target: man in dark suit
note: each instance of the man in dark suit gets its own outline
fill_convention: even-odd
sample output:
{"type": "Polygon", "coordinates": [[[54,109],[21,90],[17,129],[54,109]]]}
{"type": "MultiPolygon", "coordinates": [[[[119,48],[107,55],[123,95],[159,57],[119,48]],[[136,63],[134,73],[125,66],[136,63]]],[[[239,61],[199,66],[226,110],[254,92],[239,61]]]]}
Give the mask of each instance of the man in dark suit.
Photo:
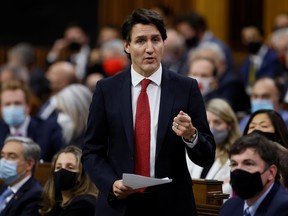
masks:
{"type": "Polygon", "coordinates": [[[237,140],[231,148],[229,153],[231,162],[231,185],[236,195],[236,196],[227,200],[220,210],[220,216],[232,216],[255,215],[253,216],[267,215],[288,216],[288,211],[287,207],[288,203],[288,194],[279,181],[280,177],[279,172],[279,156],[276,144],[269,140],[265,137],[257,133],[252,133],[247,135],[246,135],[237,140]]]}
{"type": "Polygon", "coordinates": [[[62,129],[58,124],[55,119],[43,120],[37,117],[29,116],[30,110],[29,103],[31,98],[30,97],[29,90],[28,86],[17,81],[10,81],[1,85],[1,104],[2,118],[0,121],[0,149],[3,145],[3,142],[7,136],[11,135],[22,136],[26,136],[32,139],[40,145],[41,151],[41,159],[45,161],[51,161],[53,155],[57,152],[64,146],[64,142],[62,138],[62,129]]]}
{"type": "MultiPolygon", "coordinates": [[[[164,50],[164,41],[167,37],[163,19],[155,12],[144,9],[137,9],[127,18],[122,27],[122,36],[124,40],[124,48],[132,63],[131,68],[111,77],[103,79],[97,83],[90,109],[82,159],[86,170],[100,191],[95,215],[124,216],[138,216],[154,214],[159,215],[173,216],[177,215],[186,216],[197,215],[190,176],[186,162],[186,152],[192,161],[201,166],[206,166],[213,163],[215,154],[215,143],[208,124],[203,100],[196,80],[162,68],[161,61],[164,50]],[[148,99],[150,111],[147,112],[151,121],[143,132],[150,136],[148,140],[149,156],[148,165],[139,166],[148,168],[149,172],[145,176],[159,178],[170,177],[171,183],[148,187],[140,190],[129,187],[123,183],[122,177],[123,173],[139,173],[137,169],[138,159],[145,155],[143,150],[141,155],[137,157],[138,142],[145,140],[138,137],[138,112],[137,99],[139,95],[142,82],[146,82],[148,78],[151,81],[147,88],[148,99]]],[[[143,123],[141,129],[147,125],[143,123]]]]}
{"type": "Polygon", "coordinates": [[[40,149],[39,145],[35,143],[30,139],[26,137],[9,137],[4,141],[4,145],[1,151],[0,170],[0,177],[4,182],[6,184],[2,184],[0,188],[0,199],[6,190],[12,190],[11,194],[4,199],[4,203],[0,203],[0,216],[32,215],[35,216],[40,215],[37,210],[40,208],[42,191],[43,189],[39,182],[33,177],[33,173],[38,162],[40,158],[40,149]]]}
{"type": "Polygon", "coordinates": [[[250,55],[245,58],[243,62],[240,66],[240,75],[245,87],[248,94],[250,95],[251,91],[251,87],[254,81],[259,78],[265,76],[269,76],[273,78],[283,76],[284,71],[279,60],[276,52],[270,47],[265,44],[264,33],[262,29],[258,26],[251,25],[243,27],[241,34],[242,34],[242,42],[246,47],[250,55]]]}

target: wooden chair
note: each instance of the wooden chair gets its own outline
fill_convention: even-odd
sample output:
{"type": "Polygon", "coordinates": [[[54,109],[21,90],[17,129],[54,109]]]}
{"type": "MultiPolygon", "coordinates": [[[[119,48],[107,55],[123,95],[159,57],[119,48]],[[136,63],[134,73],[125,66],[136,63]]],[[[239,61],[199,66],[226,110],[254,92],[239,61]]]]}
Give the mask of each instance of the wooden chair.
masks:
{"type": "Polygon", "coordinates": [[[45,163],[39,163],[34,173],[34,177],[44,186],[44,185],[46,182],[49,176],[50,172],[51,163],[47,162],[43,162],[45,163]]]}

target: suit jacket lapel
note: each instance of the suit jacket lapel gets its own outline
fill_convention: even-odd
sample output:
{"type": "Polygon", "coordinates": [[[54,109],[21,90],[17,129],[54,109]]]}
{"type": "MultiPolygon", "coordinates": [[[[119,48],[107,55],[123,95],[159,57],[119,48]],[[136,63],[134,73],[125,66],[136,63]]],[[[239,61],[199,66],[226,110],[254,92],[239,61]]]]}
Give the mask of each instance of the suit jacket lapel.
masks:
{"type": "Polygon", "coordinates": [[[175,97],[175,93],[171,87],[173,84],[169,76],[170,72],[164,69],[163,68],[161,86],[160,107],[159,111],[158,128],[157,134],[156,153],[156,159],[161,148],[164,141],[165,135],[168,129],[168,127],[171,127],[171,124],[168,122],[172,119],[170,117],[173,105],[173,102],[175,97]]]}
{"type": "Polygon", "coordinates": [[[130,69],[125,71],[124,70],[125,76],[121,77],[124,79],[120,82],[121,88],[121,96],[122,98],[121,113],[123,124],[127,139],[129,148],[130,148],[131,152],[133,152],[134,146],[134,136],[133,123],[132,108],[131,89],[131,80],[130,69]]]}
{"type": "Polygon", "coordinates": [[[279,182],[275,182],[271,189],[267,195],[259,206],[256,211],[255,216],[258,216],[265,215],[265,212],[266,214],[270,206],[271,200],[273,199],[277,192],[280,186],[279,182]]]}

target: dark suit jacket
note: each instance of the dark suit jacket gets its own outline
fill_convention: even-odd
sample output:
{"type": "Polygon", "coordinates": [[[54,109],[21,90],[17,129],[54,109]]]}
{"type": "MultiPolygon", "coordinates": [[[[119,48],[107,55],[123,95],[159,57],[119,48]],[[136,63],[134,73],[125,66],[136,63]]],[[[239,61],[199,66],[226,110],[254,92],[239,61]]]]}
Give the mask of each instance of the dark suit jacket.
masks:
{"type": "MultiPolygon", "coordinates": [[[[268,52],[264,55],[263,60],[263,61],[260,68],[256,71],[256,78],[259,78],[265,76],[269,76],[274,77],[281,76],[283,72],[280,62],[277,55],[274,50],[273,50],[270,48],[268,48],[268,52]]],[[[241,66],[240,71],[241,77],[244,84],[246,87],[249,83],[249,73],[251,62],[249,58],[249,57],[245,59],[241,66]]]]}
{"type": "Polygon", "coordinates": [[[236,113],[240,111],[248,112],[250,109],[250,98],[246,92],[245,89],[244,85],[240,78],[237,74],[231,71],[232,72],[225,72],[219,79],[218,84],[219,84],[217,89],[211,92],[204,96],[205,103],[206,102],[214,98],[220,98],[225,100],[229,103],[232,108],[236,113]]]}
{"type": "MultiPolygon", "coordinates": [[[[31,117],[31,120],[28,127],[27,136],[32,139],[38,144],[40,145],[41,149],[41,158],[45,161],[50,162],[52,159],[53,155],[61,149],[64,145],[62,133],[62,129],[54,119],[52,120],[43,120],[39,118],[35,117],[31,117]]],[[[0,149],[2,149],[4,141],[10,133],[9,127],[2,119],[0,122],[0,149]]]]}
{"type": "MultiPolygon", "coordinates": [[[[42,191],[43,189],[39,182],[32,177],[21,187],[13,197],[7,204],[5,208],[1,213],[0,216],[36,216],[40,215],[38,212],[42,199],[41,194],[42,196],[42,191]]],[[[3,185],[0,189],[0,194],[8,187],[3,185]]]]}
{"type": "MultiPolygon", "coordinates": [[[[197,128],[199,142],[193,149],[186,148],[189,156],[192,161],[201,166],[207,166],[214,162],[215,148],[215,144],[207,122],[206,113],[202,97],[196,80],[189,78],[167,70],[163,68],[161,87],[161,94],[156,146],[155,167],[155,177],[158,178],[168,177],[174,180],[171,183],[153,187],[147,189],[153,194],[155,209],[152,209],[150,205],[143,204],[150,212],[159,213],[158,215],[174,216],[176,215],[187,216],[195,215],[195,211],[194,198],[192,190],[192,184],[185,157],[185,145],[181,137],[177,136],[172,129],[173,118],[182,110],[190,115],[194,126],[197,128]]],[[[122,179],[122,173],[134,173],[134,137],[131,94],[131,76],[130,69],[111,77],[98,81],[91,105],[83,150],[83,161],[85,168],[100,191],[96,207],[96,211],[95,215],[103,215],[116,216],[124,215],[125,210],[131,199],[123,200],[114,205],[108,204],[109,193],[115,180],[122,179]]]]}
{"type": "MultiPolygon", "coordinates": [[[[288,194],[286,190],[281,186],[279,182],[276,182],[270,191],[261,203],[258,208],[255,214],[255,216],[287,216],[288,214],[288,194]]],[[[225,202],[220,210],[220,212],[219,216],[243,216],[244,202],[244,200],[239,198],[240,197],[234,197],[229,199],[225,202]]]]}
{"type": "Polygon", "coordinates": [[[46,216],[82,216],[80,215],[87,216],[94,216],[95,211],[96,197],[95,197],[91,195],[82,195],[74,198],[68,206],[63,209],[63,208],[59,206],[55,207],[52,211],[47,214],[44,215],[46,216]]]}

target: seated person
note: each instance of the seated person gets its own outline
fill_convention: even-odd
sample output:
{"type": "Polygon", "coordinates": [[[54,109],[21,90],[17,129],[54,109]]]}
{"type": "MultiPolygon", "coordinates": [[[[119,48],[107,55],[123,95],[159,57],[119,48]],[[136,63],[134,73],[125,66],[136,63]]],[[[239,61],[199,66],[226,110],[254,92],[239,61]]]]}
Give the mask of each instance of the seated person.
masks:
{"type": "Polygon", "coordinates": [[[256,132],[264,136],[272,141],[274,141],[279,151],[280,156],[280,168],[279,166],[280,174],[280,182],[285,186],[283,187],[288,188],[288,165],[287,161],[288,151],[288,131],[284,122],[280,114],[273,110],[258,110],[251,115],[243,134],[245,135],[254,132],[256,132]]]}
{"type": "Polygon", "coordinates": [[[249,53],[249,55],[245,58],[243,62],[240,66],[240,72],[241,78],[245,86],[246,91],[250,96],[251,87],[254,81],[259,78],[265,76],[273,77],[274,78],[282,75],[283,71],[281,69],[281,64],[279,60],[276,52],[265,44],[264,33],[263,29],[258,26],[254,25],[249,25],[242,28],[242,42],[246,47],[249,53]]]}
{"type": "Polygon", "coordinates": [[[245,135],[236,141],[232,146],[229,152],[231,163],[231,186],[236,195],[226,201],[220,209],[219,216],[244,215],[271,215],[284,216],[288,215],[288,193],[281,184],[279,180],[280,179],[279,170],[279,155],[274,143],[262,135],[255,133],[250,133],[252,134],[245,135]]]}
{"type": "Polygon", "coordinates": [[[0,204],[0,215],[7,216],[31,215],[36,216],[41,214],[37,213],[41,203],[41,194],[43,189],[39,182],[32,176],[40,158],[40,148],[38,144],[34,143],[34,141],[26,137],[7,137],[4,142],[4,145],[1,151],[0,170],[0,178],[5,182],[0,188],[0,200],[5,201],[0,204]],[[3,199],[2,198],[6,190],[12,192],[3,199]]]}
{"type": "Polygon", "coordinates": [[[288,149],[288,131],[284,121],[279,113],[273,110],[265,109],[261,109],[251,114],[251,115],[244,130],[243,135],[249,134],[250,133],[256,130],[261,132],[261,134],[265,136],[269,139],[275,142],[277,142],[283,146],[288,149]]]}
{"type": "Polygon", "coordinates": [[[94,216],[95,207],[98,194],[98,190],[86,173],[81,162],[81,157],[82,153],[81,149],[73,145],[70,145],[59,151],[54,157],[51,166],[51,173],[44,187],[43,196],[43,206],[40,210],[41,215],[50,216],[77,216],[81,215],[90,216],[94,216]]]}
{"type": "Polygon", "coordinates": [[[224,54],[218,44],[205,42],[200,46],[196,49],[191,51],[189,55],[188,69],[187,72],[189,76],[191,76],[199,81],[201,92],[203,96],[205,101],[215,98],[221,98],[227,100],[235,112],[238,113],[246,112],[250,107],[249,96],[246,94],[244,86],[240,78],[236,72],[227,70],[227,63],[225,60],[224,54]]]}
{"type": "Polygon", "coordinates": [[[60,150],[64,145],[61,128],[58,123],[54,119],[45,121],[37,117],[30,116],[30,90],[28,86],[18,81],[12,80],[1,85],[0,95],[1,103],[1,108],[2,118],[0,121],[0,149],[3,145],[3,142],[7,136],[11,135],[22,136],[26,136],[34,140],[40,146],[41,150],[41,154],[40,158],[45,161],[50,162],[54,154],[60,150]]]}
{"type": "MultiPolygon", "coordinates": [[[[269,109],[277,111],[280,114],[284,121],[287,127],[288,127],[288,111],[282,108],[283,96],[283,85],[277,81],[270,77],[262,77],[258,79],[253,83],[252,90],[250,98],[251,104],[251,113],[252,113],[260,109],[269,109]]],[[[250,114],[247,114],[241,119],[240,124],[240,129],[242,133],[250,117],[250,114]]]]}
{"type": "Polygon", "coordinates": [[[187,162],[191,178],[198,178],[213,179],[223,181],[222,189],[223,193],[229,194],[231,197],[232,191],[230,183],[230,162],[229,158],[228,151],[230,147],[237,139],[241,137],[240,131],[236,115],[229,104],[225,100],[219,99],[211,99],[206,105],[206,110],[208,123],[216,144],[216,150],[215,161],[211,166],[203,168],[193,163],[187,158],[187,162]]]}

